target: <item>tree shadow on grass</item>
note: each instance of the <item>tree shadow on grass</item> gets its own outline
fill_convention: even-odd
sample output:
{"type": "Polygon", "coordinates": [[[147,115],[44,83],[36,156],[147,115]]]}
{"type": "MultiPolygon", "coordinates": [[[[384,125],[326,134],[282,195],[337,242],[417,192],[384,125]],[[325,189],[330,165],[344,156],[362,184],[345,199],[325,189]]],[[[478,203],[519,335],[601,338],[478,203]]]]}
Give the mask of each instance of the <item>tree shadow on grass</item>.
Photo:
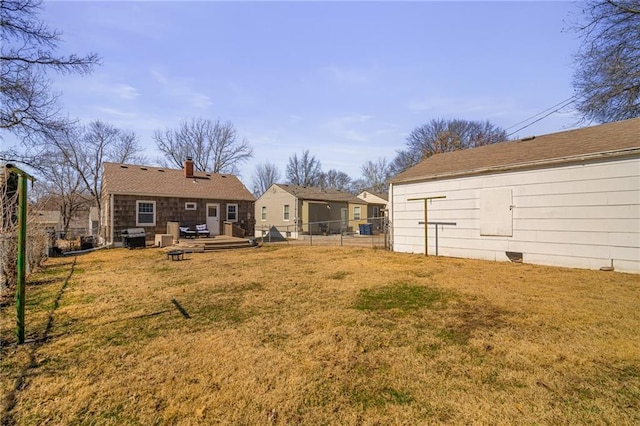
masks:
{"type": "MultiPolygon", "coordinates": [[[[48,339],[54,324],[55,314],[59,306],[64,292],[67,287],[74,272],[76,261],[75,256],[73,261],[62,265],[71,265],[69,273],[57,293],[52,307],[48,314],[47,323],[41,337],[25,342],[25,344],[32,344],[28,363],[22,370],[16,379],[13,388],[7,395],[3,405],[2,420],[2,426],[7,426],[17,424],[13,418],[12,412],[16,405],[18,393],[27,386],[27,379],[30,375],[30,371],[38,367],[36,354],[38,350],[48,339]]],[[[63,266],[59,264],[54,267],[60,267],[63,266]]]]}

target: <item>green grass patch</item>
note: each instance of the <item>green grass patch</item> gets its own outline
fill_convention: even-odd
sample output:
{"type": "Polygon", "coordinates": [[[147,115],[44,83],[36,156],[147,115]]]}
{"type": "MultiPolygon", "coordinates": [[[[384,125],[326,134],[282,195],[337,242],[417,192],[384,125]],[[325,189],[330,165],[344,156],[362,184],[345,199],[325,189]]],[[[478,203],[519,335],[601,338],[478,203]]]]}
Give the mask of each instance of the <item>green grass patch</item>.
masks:
{"type": "Polygon", "coordinates": [[[377,288],[361,290],[354,305],[355,309],[370,311],[398,310],[404,313],[421,309],[439,309],[445,306],[447,301],[452,298],[452,293],[438,289],[404,283],[399,283],[377,288]]]}
{"type": "Polygon", "coordinates": [[[360,405],[364,408],[377,407],[383,407],[387,405],[407,405],[413,403],[414,399],[409,392],[398,390],[391,387],[385,387],[381,389],[357,388],[349,390],[350,399],[351,399],[353,403],[360,405]]]}

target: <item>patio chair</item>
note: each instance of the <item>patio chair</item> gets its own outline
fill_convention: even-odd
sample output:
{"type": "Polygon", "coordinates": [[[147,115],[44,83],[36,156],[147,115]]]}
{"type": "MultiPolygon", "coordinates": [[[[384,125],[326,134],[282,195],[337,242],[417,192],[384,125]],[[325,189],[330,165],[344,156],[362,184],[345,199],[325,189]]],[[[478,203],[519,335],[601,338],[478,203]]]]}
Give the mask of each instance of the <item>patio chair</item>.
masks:
{"type": "Polygon", "coordinates": [[[180,237],[183,238],[195,238],[197,234],[196,231],[192,230],[188,227],[179,227],[180,233],[180,237]]]}
{"type": "Polygon", "coordinates": [[[206,224],[202,224],[200,225],[196,225],[196,232],[198,236],[209,237],[210,235],[209,231],[206,224]]]}

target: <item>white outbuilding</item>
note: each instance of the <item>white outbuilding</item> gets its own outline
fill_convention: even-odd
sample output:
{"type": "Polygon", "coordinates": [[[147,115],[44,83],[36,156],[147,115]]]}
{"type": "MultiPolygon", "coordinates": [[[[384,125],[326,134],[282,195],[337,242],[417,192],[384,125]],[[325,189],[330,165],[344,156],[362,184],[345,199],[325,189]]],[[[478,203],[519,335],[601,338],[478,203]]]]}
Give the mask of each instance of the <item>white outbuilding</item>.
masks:
{"type": "Polygon", "coordinates": [[[591,269],[613,269],[624,272],[640,273],[640,117],[601,125],[434,155],[402,173],[392,180],[389,192],[390,208],[391,241],[394,252],[425,253],[425,240],[429,255],[436,254],[453,257],[508,261],[591,269]],[[425,233],[425,207],[428,225],[425,233]]]}

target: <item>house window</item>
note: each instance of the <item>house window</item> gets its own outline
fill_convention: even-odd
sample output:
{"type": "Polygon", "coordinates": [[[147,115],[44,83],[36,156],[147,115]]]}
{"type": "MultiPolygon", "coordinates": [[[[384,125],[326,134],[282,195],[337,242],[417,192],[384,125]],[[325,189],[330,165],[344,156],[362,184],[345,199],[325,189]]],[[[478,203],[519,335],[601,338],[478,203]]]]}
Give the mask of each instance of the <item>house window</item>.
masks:
{"type": "Polygon", "coordinates": [[[197,203],[193,202],[186,202],[185,205],[185,210],[196,210],[197,208],[197,203]]]}
{"type": "Polygon", "coordinates": [[[283,220],[288,221],[290,218],[290,206],[288,205],[284,205],[283,214],[283,220]]]}
{"type": "Polygon", "coordinates": [[[155,201],[136,201],[136,213],[137,211],[136,220],[136,226],[155,226],[156,219],[155,214],[155,201]]]}
{"type": "Polygon", "coordinates": [[[373,209],[373,217],[380,217],[380,208],[378,206],[374,206],[373,209]]]}
{"type": "Polygon", "coordinates": [[[261,219],[262,221],[266,221],[267,217],[267,208],[266,206],[262,206],[261,209],[261,219]]]}
{"type": "Polygon", "coordinates": [[[236,204],[227,204],[227,221],[232,222],[237,222],[238,218],[238,205],[236,204]]]}
{"type": "Polygon", "coordinates": [[[361,207],[359,206],[354,206],[354,220],[360,220],[361,218],[361,207]]]}

